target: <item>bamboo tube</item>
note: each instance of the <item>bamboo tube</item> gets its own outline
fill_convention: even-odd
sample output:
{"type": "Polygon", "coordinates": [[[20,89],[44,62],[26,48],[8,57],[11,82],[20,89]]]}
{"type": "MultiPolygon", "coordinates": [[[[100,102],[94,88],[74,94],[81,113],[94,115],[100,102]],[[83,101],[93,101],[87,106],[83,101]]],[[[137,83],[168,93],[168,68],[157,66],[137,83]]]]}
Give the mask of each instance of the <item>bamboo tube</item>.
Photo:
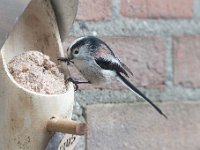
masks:
{"type": "MultiPolygon", "coordinates": [[[[51,136],[46,129],[46,124],[49,117],[56,115],[61,117],[70,119],[72,114],[74,99],[74,91],[73,84],[69,83],[67,86],[67,92],[62,94],[47,95],[34,92],[25,89],[16,82],[8,71],[7,64],[13,57],[29,50],[38,50],[49,56],[55,63],[62,50],[62,45],[58,28],[53,9],[49,0],[32,0],[16,24],[5,43],[0,52],[0,121],[0,129],[1,133],[0,140],[0,149],[5,150],[18,150],[22,149],[37,150],[44,150],[51,136]]],[[[69,1],[74,1],[72,0],[66,0],[66,4],[69,1]]]]}

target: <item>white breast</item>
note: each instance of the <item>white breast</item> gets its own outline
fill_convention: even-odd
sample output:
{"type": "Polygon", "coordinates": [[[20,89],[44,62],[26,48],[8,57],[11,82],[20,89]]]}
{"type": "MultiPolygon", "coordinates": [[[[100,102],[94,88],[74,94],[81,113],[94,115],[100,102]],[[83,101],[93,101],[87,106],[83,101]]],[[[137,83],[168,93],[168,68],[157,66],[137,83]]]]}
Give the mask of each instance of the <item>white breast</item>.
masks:
{"type": "Polygon", "coordinates": [[[96,61],[79,60],[75,60],[74,63],[76,67],[80,72],[86,80],[90,81],[91,83],[96,84],[110,82],[114,79],[116,78],[116,73],[113,71],[103,69],[98,66],[95,62],[96,61]]]}

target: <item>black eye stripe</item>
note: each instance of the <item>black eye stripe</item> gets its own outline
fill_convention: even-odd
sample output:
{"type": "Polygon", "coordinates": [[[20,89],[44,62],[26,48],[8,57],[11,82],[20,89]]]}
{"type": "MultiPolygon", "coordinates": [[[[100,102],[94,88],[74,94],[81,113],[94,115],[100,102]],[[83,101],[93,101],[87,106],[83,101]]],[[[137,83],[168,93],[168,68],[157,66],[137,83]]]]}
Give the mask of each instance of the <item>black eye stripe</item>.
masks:
{"type": "Polygon", "coordinates": [[[86,41],[85,40],[81,40],[79,41],[72,46],[71,49],[79,48],[80,47],[84,45],[85,45],[86,41]]]}
{"type": "Polygon", "coordinates": [[[102,42],[101,40],[97,38],[92,36],[88,36],[87,38],[84,38],[78,41],[73,45],[72,45],[71,49],[74,49],[79,48],[84,45],[88,44],[89,48],[91,45],[91,48],[94,48],[99,47],[102,42]]]}

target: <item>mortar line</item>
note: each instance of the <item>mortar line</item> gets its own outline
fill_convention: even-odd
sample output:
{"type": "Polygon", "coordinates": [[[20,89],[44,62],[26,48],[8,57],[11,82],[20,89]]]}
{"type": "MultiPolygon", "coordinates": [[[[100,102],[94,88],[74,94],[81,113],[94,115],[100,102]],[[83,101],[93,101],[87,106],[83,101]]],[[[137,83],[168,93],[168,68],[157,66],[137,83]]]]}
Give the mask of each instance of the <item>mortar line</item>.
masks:
{"type": "Polygon", "coordinates": [[[172,41],[173,43],[172,38],[172,34],[168,34],[168,35],[164,37],[165,41],[165,47],[166,51],[165,56],[166,54],[165,59],[165,63],[166,77],[166,81],[165,85],[168,89],[169,88],[173,87],[174,74],[173,65],[174,65],[173,58],[174,58],[173,53],[173,47],[172,43],[173,45],[172,41]]]}

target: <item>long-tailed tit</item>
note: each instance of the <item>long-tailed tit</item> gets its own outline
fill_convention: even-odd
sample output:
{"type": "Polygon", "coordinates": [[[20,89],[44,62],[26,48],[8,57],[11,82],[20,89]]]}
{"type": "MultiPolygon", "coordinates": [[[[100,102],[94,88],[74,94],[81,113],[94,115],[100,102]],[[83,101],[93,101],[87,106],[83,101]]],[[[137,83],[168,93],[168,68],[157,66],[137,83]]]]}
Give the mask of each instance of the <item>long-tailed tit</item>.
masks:
{"type": "Polygon", "coordinates": [[[110,82],[113,80],[117,79],[127,87],[138,96],[142,98],[148,102],[162,115],[166,118],[168,117],[148,98],[129,81],[124,77],[129,77],[128,74],[133,75],[129,68],[117,58],[113,52],[106,43],[99,39],[95,37],[91,36],[85,36],[87,37],[83,37],[79,38],[72,43],[68,49],[68,58],[60,58],[58,59],[62,61],[73,62],[76,67],[88,82],[88,83],[95,84],[110,82]]]}

